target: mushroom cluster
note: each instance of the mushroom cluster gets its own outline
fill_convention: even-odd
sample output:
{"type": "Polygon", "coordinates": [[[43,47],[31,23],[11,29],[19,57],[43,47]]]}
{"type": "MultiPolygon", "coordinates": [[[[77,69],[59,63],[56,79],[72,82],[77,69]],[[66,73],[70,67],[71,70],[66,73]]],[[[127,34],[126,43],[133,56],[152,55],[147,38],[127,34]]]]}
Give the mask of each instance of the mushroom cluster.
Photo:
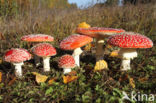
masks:
{"type": "Polygon", "coordinates": [[[79,59],[79,55],[83,52],[81,48],[79,48],[93,41],[93,39],[91,37],[83,35],[76,34],[72,34],[74,35],[71,35],[63,40],[62,40],[60,44],[60,48],[66,50],[74,50],[73,54],[72,54],[76,63],[77,66],[80,66],[79,59]]]}
{"type": "MultiPolygon", "coordinates": [[[[21,37],[21,40],[30,43],[28,44],[32,44],[34,46],[39,43],[44,42],[50,42],[54,41],[54,38],[52,36],[44,34],[29,34],[31,35],[26,35],[21,37]]],[[[38,56],[34,55],[34,61],[36,66],[39,66],[40,64],[40,58],[38,56]]]]}
{"type": "Polygon", "coordinates": [[[78,28],[77,27],[76,32],[83,35],[87,35],[91,37],[96,38],[96,64],[94,69],[97,70],[97,66],[99,67],[100,67],[102,68],[98,68],[99,70],[104,69],[107,67],[107,62],[103,60],[105,50],[104,52],[104,50],[103,46],[105,41],[104,40],[104,39],[109,37],[113,35],[115,35],[122,32],[125,32],[125,30],[121,29],[108,28],[100,27],[91,27],[89,28],[78,28]],[[98,66],[98,65],[102,65],[100,66],[98,66]],[[103,65],[105,66],[101,66],[103,65]]]}
{"type": "MultiPolygon", "coordinates": [[[[143,35],[137,33],[129,32],[125,32],[125,30],[121,29],[108,28],[98,27],[92,27],[84,22],[79,25],[75,32],[79,34],[74,34],[70,35],[62,40],[59,45],[61,50],[68,50],[73,51],[72,55],[66,54],[60,57],[58,61],[58,64],[59,68],[63,68],[63,73],[66,74],[70,73],[72,70],[70,69],[76,66],[80,67],[80,56],[83,51],[82,51],[81,47],[85,46],[85,45],[90,43],[93,42],[93,38],[96,38],[96,55],[95,53],[96,59],[96,64],[94,70],[100,70],[104,68],[108,68],[107,62],[103,61],[104,53],[103,45],[107,43],[110,45],[116,46],[120,48],[121,48],[118,53],[118,57],[122,59],[121,67],[120,71],[126,71],[131,69],[130,64],[130,60],[138,56],[137,55],[136,49],[139,48],[150,48],[153,46],[153,42],[147,37],[143,35]],[[105,42],[104,40],[105,38],[109,39],[105,42]]],[[[51,42],[55,40],[52,36],[43,34],[32,34],[30,35],[26,35],[22,37],[21,36],[21,40],[31,43],[32,43],[33,47],[29,50],[34,54],[35,63],[41,63],[35,58],[39,57],[43,58],[43,71],[48,72],[46,71],[50,71],[50,57],[56,55],[57,53],[55,48],[49,43],[43,43],[46,42],[51,42]]],[[[4,57],[5,61],[10,62],[14,65],[15,65],[15,75],[18,77],[22,77],[22,66],[24,61],[29,60],[32,58],[30,53],[25,49],[21,48],[12,48],[6,52],[4,57]]]]}

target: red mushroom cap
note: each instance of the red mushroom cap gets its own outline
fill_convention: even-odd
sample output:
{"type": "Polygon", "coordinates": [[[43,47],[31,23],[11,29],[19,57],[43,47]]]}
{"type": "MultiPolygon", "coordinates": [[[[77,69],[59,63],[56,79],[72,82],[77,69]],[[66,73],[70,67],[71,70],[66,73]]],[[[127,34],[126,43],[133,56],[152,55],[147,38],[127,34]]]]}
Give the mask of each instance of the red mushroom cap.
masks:
{"type": "Polygon", "coordinates": [[[93,41],[93,39],[91,37],[83,35],[75,34],[76,35],[71,35],[66,38],[65,39],[61,41],[60,46],[61,49],[68,50],[72,50],[83,46],[93,41]]]}
{"type": "Polygon", "coordinates": [[[119,29],[110,28],[98,27],[92,27],[90,28],[78,28],[77,27],[76,32],[81,34],[86,35],[93,37],[98,37],[103,35],[110,36],[113,34],[124,32],[126,31],[122,29],[119,29]]]}
{"type": "Polygon", "coordinates": [[[37,35],[33,34],[29,34],[31,35],[26,35],[22,37],[21,36],[21,40],[31,42],[38,42],[49,41],[53,41],[54,39],[52,36],[43,34],[35,34],[37,35]]]}
{"type": "Polygon", "coordinates": [[[17,63],[25,61],[31,59],[31,55],[26,49],[18,48],[12,48],[12,49],[6,52],[4,57],[5,61],[10,62],[17,63]]]}
{"type": "Polygon", "coordinates": [[[40,43],[36,45],[32,48],[32,52],[38,56],[43,57],[53,56],[56,55],[56,50],[51,44],[47,43],[40,43]]]}
{"type": "Polygon", "coordinates": [[[68,55],[67,54],[59,58],[58,64],[60,68],[74,68],[75,66],[75,61],[73,57],[74,56],[68,55]]]}
{"type": "Polygon", "coordinates": [[[122,33],[118,35],[114,35],[109,38],[108,43],[112,45],[124,48],[151,48],[153,46],[153,42],[147,37],[143,35],[136,33],[128,32],[124,32],[126,33],[122,33]]]}

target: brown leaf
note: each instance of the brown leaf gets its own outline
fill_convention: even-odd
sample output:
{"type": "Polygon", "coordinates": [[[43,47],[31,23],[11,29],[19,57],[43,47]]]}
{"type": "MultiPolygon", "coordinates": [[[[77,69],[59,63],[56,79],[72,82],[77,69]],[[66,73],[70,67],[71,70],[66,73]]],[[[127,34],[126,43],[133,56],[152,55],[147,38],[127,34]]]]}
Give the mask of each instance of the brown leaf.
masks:
{"type": "Polygon", "coordinates": [[[49,85],[53,84],[53,82],[58,78],[55,77],[53,78],[51,78],[48,82],[49,85]]]}
{"type": "Polygon", "coordinates": [[[3,60],[2,62],[2,58],[0,58],[0,64],[2,64],[3,60]]]}
{"type": "Polygon", "coordinates": [[[119,78],[119,82],[121,82],[127,80],[129,76],[128,75],[127,73],[126,75],[122,76],[119,78]]]}
{"type": "Polygon", "coordinates": [[[0,72],[0,83],[2,80],[2,72],[0,72]]]}
{"type": "Polygon", "coordinates": [[[76,71],[72,71],[69,73],[67,74],[73,76],[77,74],[77,72],[76,71]]]}
{"type": "Polygon", "coordinates": [[[10,86],[11,85],[15,82],[16,78],[17,77],[13,77],[11,81],[9,81],[8,85],[10,86]]]}
{"type": "Polygon", "coordinates": [[[148,77],[145,77],[137,79],[141,82],[144,82],[148,80],[148,77]]]}
{"type": "Polygon", "coordinates": [[[5,39],[2,33],[0,31],[0,40],[5,40],[5,39]]]}
{"type": "Polygon", "coordinates": [[[63,82],[66,84],[71,82],[77,80],[78,76],[74,76],[66,75],[68,76],[63,76],[63,82]]]}
{"type": "Polygon", "coordinates": [[[36,76],[36,82],[39,83],[44,82],[49,78],[47,76],[43,75],[40,74],[36,72],[32,72],[32,74],[36,76]]]}

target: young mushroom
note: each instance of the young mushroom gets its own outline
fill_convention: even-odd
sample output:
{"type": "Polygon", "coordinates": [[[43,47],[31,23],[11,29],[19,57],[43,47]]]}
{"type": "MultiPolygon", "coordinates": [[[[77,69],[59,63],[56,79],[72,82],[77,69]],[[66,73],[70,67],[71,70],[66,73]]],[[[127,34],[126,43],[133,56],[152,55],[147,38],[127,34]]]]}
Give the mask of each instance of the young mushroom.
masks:
{"type": "Polygon", "coordinates": [[[31,55],[27,50],[20,48],[12,48],[12,49],[6,52],[4,57],[5,61],[13,63],[14,66],[15,64],[15,75],[20,78],[21,76],[22,78],[22,70],[21,66],[22,66],[24,61],[31,59],[31,55]]]}
{"type": "Polygon", "coordinates": [[[75,34],[73,35],[71,35],[67,37],[63,40],[62,40],[60,44],[60,48],[66,50],[74,50],[73,54],[72,55],[74,58],[75,62],[77,66],[80,66],[79,61],[79,55],[83,52],[80,47],[81,47],[93,41],[93,39],[91,37],[83,35],[75,34]]]}
{"type": "MultiPolygon", "coordinates": [[[[35,44],[43,42],[50,42],[54,41],[54,38],[52,36],[44,34],[29,34],[31,35],[26,35],[21,37],[21,40],[24,41],[25,41],[32,44],[34,47],[34,43],[35,44]]],[[[35,55],[34,58],[35,64],[37,67],[40,63],[40,58],[35,55]]]]}
{"type": "Polygon", "coordinates": [[[63,68],[64,72],[64,74],[69,74],[67,73],[71,72],[71,68],[74,68],[75,66],[75,61],[73,57],[74,56],[69,55],[65,54],[67,55],[63,55],[63,56],[59,58],[58,64],[60,68],[63,68]]]}
{"type": "Polygon", "coordinates": [[[118,54],[119,56],[122,60],[121,67],[120,66],[121,71],[126,71],[131,69],[130,66],[130,60],[136,57],[137,57],[137,53],[136,49],[139,48],[151,48],[153,46],[153,42],[147,37],[143,35],[137,33],[129,32],[125,32],[123,33],[122,33],[118,35],[111,36],[108,41],[108,43],[114,46],[117,46],[121,48],[118,54]]]}
{"type": "Polygon", "coordinates": [[[77,28],[76,31],[77,33],[90,36],[91,37],[97,38],[96,39],[96,63],[95,67],[100,64],[100,65],[104,65],[102,66],[97,66],[102,68],[98,68],[100,69],[104,69],[104,67],[107,67],[107,63],[103,60],[104,52],[103,46],[104,42],[104,38],[106,38],[110,36],[115,35],[119,33],[126,31],[122,29],[107,28],[101,27],[92,27],[88,28],[77,28]]]}
{"type": "Polygon", "coordinates": [[[47,43],[40,43],[36,45],[32,48],[32,52],[36,55],[43,58],[43,70],[46,71],[50,71],[50,56],[52,56],[56,55],[56,50],[51,44],[47,43]]]}

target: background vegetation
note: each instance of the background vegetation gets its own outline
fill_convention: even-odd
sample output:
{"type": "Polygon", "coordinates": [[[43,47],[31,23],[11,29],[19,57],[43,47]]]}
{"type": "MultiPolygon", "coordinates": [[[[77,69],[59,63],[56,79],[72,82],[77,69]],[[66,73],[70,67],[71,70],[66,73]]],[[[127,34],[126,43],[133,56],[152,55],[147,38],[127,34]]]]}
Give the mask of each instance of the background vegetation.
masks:
{"type": "MultiPolygon", "coordinates": [[[[0,84],[0,102],[7,103],[35,103],[37,102],[42,103],[42,102],[46,103],[53,102],[51,103],[60,102],[82,102],[89,103],[94,102],[101,103],[115,103],[122,102],[122,90],[130,94],[131,91],[150,94],[156,94],[156,45],[156,4],[152,2],[153,3],[138,3],[134,5],[126,4],[122,6],[114,5],[98,4],[92,7],[89,7],[85,9],[81,9],[77,8],[75,4],[70,4],[65,0],[44,0],[1,0],[0,5],[0,40],[0,57],[1,55],[0,71],[2,74],[2,80],[0,84]],[[78,70],[75,68],[77,72],[78,80],[68,84],[64,84],[62,78],[62,69],[57,68],[57,61],[58,57],[68,52],[63,51],[58,48],[59,42],[65,37],[73,33],[78,24],[84,21],[93,26],[103,27],[120,28],[130,31],[137,32],[147,36],[153,41],[154,47],[150,49],[138,49],[139,56],[132,61],[132,70],[125,73],[119,72],[120,63],[120,59],[111,57],[107,54],[104,58],[108,63],[109,67],[109,71],[93,72],[93,68],[95,64],[95,59],[94,54],[90,51],[86,51],[81,57],[82,62],[81,63],[82,69],[78,70]],[[24,73],[24,79],[16,79],[11,68],[11,64],[8,63],[2,60],[3,55],[8,49],[13,48],[28,48],[26,43],[23,42],[19,39],[24,35],[31,34],[34,33],[41,33],[48,34],[54,36],[55,40],[52,44],[57,48],[58,55],[57,55],[51,59],[51,73],[42,73],[41,67],[36,69],[33,64],[33,60],[25,63],[23,67],[24,73]],[[35,71],[48,76],[50,78],[54,77],[58,78],[51,86],[46,81],[45,83],[37,84],[34,77],[30,72],[35,71]]],[[[124,101],[124,103],[128,103],[131,101],[124,101]]],[[[113,4],[110,1],[109,4],[113,4]]]]}

